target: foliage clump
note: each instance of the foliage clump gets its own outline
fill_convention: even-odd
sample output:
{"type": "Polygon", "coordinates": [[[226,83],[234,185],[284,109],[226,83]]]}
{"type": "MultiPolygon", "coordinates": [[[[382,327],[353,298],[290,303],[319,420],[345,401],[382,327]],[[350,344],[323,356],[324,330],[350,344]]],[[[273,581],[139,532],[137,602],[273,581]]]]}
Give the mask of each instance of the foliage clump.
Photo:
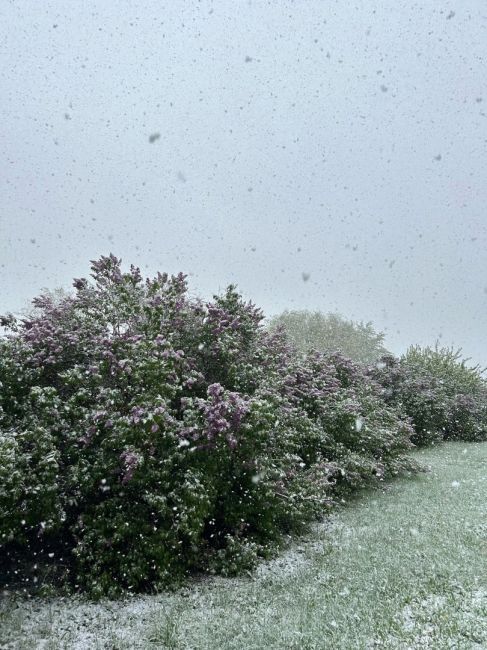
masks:
{"type": "Polygon", "coordinates": [[[261,311],[241,297],[232,286],[209,302],[189,297],[184,274],[143,279],[137,267],[123,272],[120,260],[111,255],[92,262],[92,279],[75,279],[73,294],[55,296],[47,293],[34,300],[35,312],[20,321],[10,316],[1,321],[10,333],[0,341],[0,548],[7,584],[15,579],[36,580],[36,566],[49,561],[67,584],[96,595],[149,590],[172,584],[195,570],[232,574],[251,567],[259,556],[265,556],[283,534],[302,529],[311,518],[322,515],[335,495],[388,478],[411,465],[405,453],[410,448],[411,426],[395,405],[383,401],[383,387],[358,364],[339,354],[294,354],[282,332],[265,330],[261,311]]]}
{"type": "Polygon", "coordinates": [[[479,366],[472,367],[462,358],[461,351],[437,346],[433,348],[413,346],[399,359],[387,356],[369,373],[384,386],[384,397],[388,404],[396,406],[404,415],[411,418],[415,432],[411,440],[417,445],[426,444],[444,439],[460,439],[470,441],[487,440],[487,384],[483,373],[479,366]]]}
{"type": "Polygon", "coordinates": [[[282,327],[298,350],[304,352],[314,349],[319,351],[328,353],[339,352],[353,360],[365,364],[373,364],[385,355],[389,354],[384,345],[384,333],[375,331],[371,322],[366,323],[350,321],[335,313],[312,312],[304,310],[286,311],[270,320],[270,329],[282,327]]]}

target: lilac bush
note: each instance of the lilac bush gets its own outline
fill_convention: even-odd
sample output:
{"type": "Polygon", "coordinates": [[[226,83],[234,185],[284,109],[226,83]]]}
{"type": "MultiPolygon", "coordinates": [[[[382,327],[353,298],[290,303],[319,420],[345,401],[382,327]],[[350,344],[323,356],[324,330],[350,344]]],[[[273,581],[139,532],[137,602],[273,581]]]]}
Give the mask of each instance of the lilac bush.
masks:
{"type": "Polygon", "coordinates": [[[172,584],[194,571],[233,573],[252,567],[258,557],[267,555],[284,534],[301,529],[314,517],[322,516],[338,493],[381,480],[411,466],[405,454],[410,447],[411,427],[395,407],[382,401],[382,387],[358,365],[340,355],[298,354],[291,349],[282,330],[269,332],[262,326],[263,314],[252,303],[244,301],[233,286],[209,302],[189,297],[184,274],[143,279],[137,267],[124,271],[120,260],[112,255],[93,261],[91,279],[75,278],[73,295],[42,295],[34,301],[35,312],[27,319],[2,318],[9,334],[0,340],[0,552],[6,584],[37,579],[38,566],[51,564],[58,580],[96,595],[148,590],[172,584]]]}
{"type": "Polygon", "coordinates": [[[400,359],[385,357],[377,366],[370,369],[370,375],[380,382],[384,389],[384,397],[388,404],[396,406],[404,415],[410,417],[414,427],[414,434],[411,439],[416,445],[426,444],[444,439],[458,439],[470,441],[487,440],[487,384],[483,371],[477,366],[471,368],[461,356],[461,352],[450,348],[412,346],[400,359]]]}

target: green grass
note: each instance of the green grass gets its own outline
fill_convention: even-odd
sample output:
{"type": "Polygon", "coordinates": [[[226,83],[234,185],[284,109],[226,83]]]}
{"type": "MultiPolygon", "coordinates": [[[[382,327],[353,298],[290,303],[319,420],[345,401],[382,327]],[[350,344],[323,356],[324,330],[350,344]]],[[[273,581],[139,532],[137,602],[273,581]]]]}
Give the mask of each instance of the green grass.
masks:
{"type": "Polygon", "coordinates": [[[412,478],[399,479],[379,491],[363,493],[277,559],[262,565],[253,577],[237,579],[215,578],[194,582],[191,587],[173,594],[133,598],[123,603],[105,602],[94,604],[75,598],[23,601],[7,597],[0,611],[0,648],[121,648],[262,649],[413,649],[417,648],[454,649],[487,648],[487,443],[475,444],[449,443],[414,453],[420,462],[431,466],[431,471],[412,478]]]}

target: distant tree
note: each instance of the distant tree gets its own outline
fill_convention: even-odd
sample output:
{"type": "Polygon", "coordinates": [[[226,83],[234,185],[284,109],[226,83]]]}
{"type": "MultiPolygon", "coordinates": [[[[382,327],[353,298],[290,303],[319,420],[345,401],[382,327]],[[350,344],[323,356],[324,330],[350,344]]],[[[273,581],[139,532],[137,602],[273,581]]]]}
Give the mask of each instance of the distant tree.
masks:
{"type": "Polygon", "coordinates": [[[304,352],[313,349],[329,352],[340,352],[357,362],[372,364],[379,360],[382,356],[390,354],[384,346],[384,333],[375,331],[371,322],[364,323],[347,320],[340,315],[335,313],[312,312],[304,310],[287,311],[287,310],[281,314],[272,318],[269,325],[271,330],[282,326],[292,341],[299,350],[304,352]]]}

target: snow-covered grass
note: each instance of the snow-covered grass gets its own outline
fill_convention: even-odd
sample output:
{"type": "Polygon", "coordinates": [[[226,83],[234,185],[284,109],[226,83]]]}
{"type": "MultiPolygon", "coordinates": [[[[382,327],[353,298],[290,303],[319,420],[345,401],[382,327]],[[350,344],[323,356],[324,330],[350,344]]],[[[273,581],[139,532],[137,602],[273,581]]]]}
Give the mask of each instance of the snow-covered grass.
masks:
{"type": "Polygon", "coordinates": [[[262,565],[252,577],[236,579],[214,578],[195,582],[189,587],[176,593],[93,604],[78,598],[35,599],[27,601],[6,596],[0,610],[0,648],[24,649],[46,648],[100,648],[283,649],[413,649],[417,648],[454,649],[487,648],[487,444],[450,443],[415,452],[420,461],[431,466],[431,471],[413,478],[397,480],[380,491],[363,493],[275,560],[262,565]]]}

